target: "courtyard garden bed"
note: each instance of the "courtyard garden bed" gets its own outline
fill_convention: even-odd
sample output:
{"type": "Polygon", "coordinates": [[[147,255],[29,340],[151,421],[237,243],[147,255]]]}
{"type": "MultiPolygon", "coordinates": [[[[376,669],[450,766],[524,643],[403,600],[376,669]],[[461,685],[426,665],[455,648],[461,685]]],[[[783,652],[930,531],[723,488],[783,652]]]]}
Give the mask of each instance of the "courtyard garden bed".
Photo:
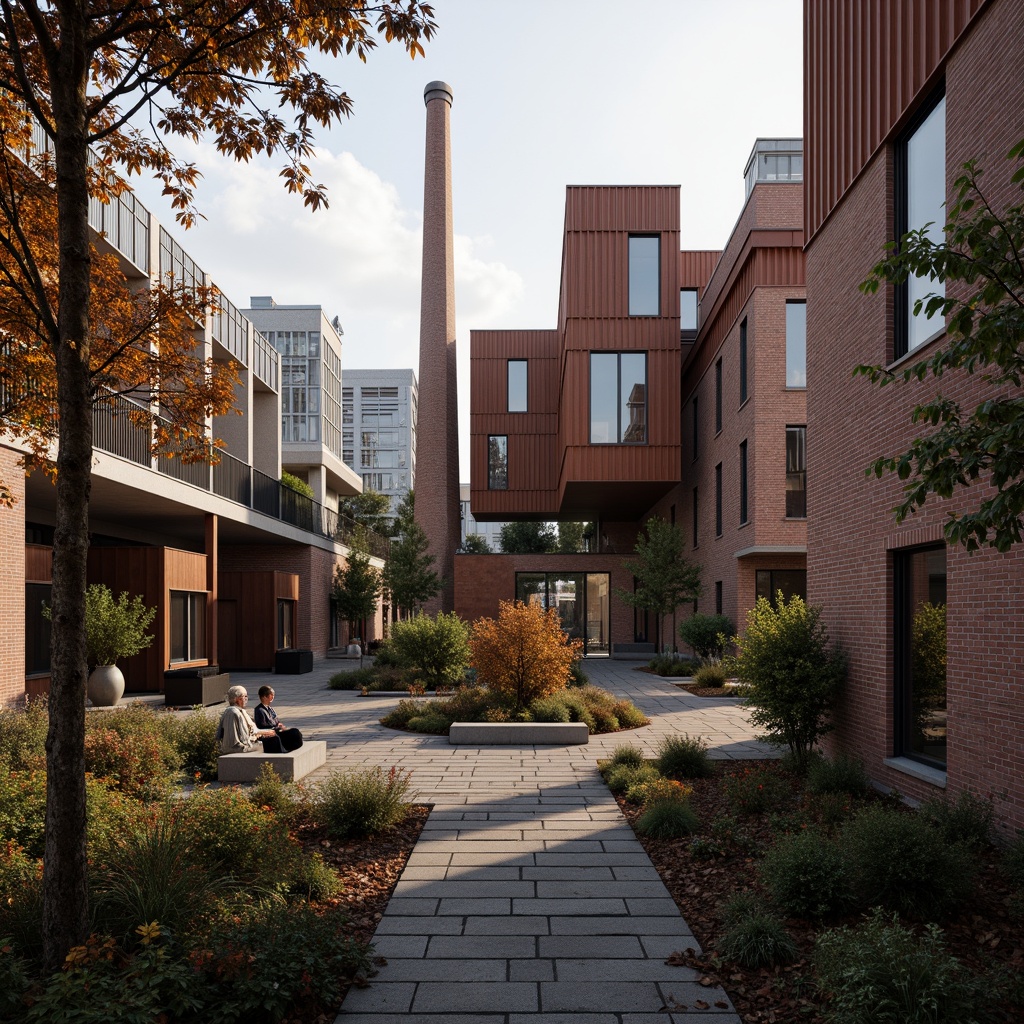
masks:
{"type": "Polygon", "coordinates": [[[1024,1014],[1024,841],[1006,850],[991,843],[989,803],[970,796],[928,804],[919,812],[906,807],[897,795],[884,797],[869,789],[859,763],[813,760],[806,778],[777,761],[711,762],[700,756],[701,743],[680,737],[669,757],[651,761],[624,747],[601,768],[621,807],[703,949],[703,955],[682,949],[671,961],[698,969],[703,983],[723,985],[744,1022],[842,1022],[846,1024],[923,1024],[1020,1021],[1024,1014]],[[901,967],[914,975],[904,988],[912,1005],[901,1005],[896,975],[901,967]],[[676,801],[686,812],[652,814],[652,808],[676,801]]]}

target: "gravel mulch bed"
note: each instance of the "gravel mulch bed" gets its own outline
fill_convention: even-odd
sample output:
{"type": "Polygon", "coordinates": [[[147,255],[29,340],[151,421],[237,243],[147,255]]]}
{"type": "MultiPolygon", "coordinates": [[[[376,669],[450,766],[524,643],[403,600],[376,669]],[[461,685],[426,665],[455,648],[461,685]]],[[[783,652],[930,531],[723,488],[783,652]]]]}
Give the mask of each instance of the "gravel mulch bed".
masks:
{"type": "MultiPolygon", "coordinates": [[[[697,968],[705,985],[720,984],[726,989],[744,1023],[799,1022],[826,1024],[827,1002],[817,991],[810,959],[816,935],[825,927],[857,924],[862,918],[857,914],[822,926],[805,920],[789,919],[786,924],[799,949],[798,960],[782,968],[751,970],[723,961],[714,953],[723,931],[720,908],[732,895],[758,889],[756,868],[762,852],[773,843],[776,833],[770,813],[736,817],[737,827],[723,843],[720,854],[700,860],[691,853],[691,839],[654,840],[637,835],[703,949],[703,956],[682,950],[668,962],[697,968]]],[[[1017,971],[1024,969],[1024,906],[997,867],[998,852],[991,848],[980,853],[977,894],[957,917],[943,924],[948,951],[976,972],[1005,968],[1017,971]]],[[[734,815],[723,792],[723,780],[729,775],[764,767],[783,778],[793,798],[781,811],[813,820],[805,804],[800,803],[801,781],[786,772],[778,762],[733,762],[718,764],[713,778],[694,781],[692,803],[701,823],[698,836],[707,836],[710,823],[734,815]]],[[[1024,1004],[1000,1008],[995,1019],[1002,1024],[1024,1021],[1024,1004]]],[[[631,824],[637,820],[639,809],[618,797],[619,806],[631,824]]],[[[791,827],[800,827],[794,816],[791,827]]]]}

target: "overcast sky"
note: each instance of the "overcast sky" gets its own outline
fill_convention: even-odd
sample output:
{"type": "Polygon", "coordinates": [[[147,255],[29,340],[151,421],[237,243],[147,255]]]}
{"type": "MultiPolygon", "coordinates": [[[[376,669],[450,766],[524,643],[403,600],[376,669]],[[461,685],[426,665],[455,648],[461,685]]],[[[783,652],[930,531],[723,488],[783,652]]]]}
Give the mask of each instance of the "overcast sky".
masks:
{"type": "Polygon", "coordinates": [[[744,165],[755,138],[802,135],[802,0],[543,0],[434,0],[439,32],[419,60],[383,43],[364,65],[350,57],[323,66],[328,77],[351,94],[355,116],[322,137],[312,175],[329,187],[330,209],[311,213],[282,187],[277,163],[230,163],[203,145],[194,156],[204,176],[197,202],[207,219],[189,232],[174,228],[172,212],[154,189],[133,181],[145,202],[236,305],[245,308],[251,295],[271,295],[280,304],[323,304],[329,317],[338,314],[345,332],[342,368],[411,367],[417,371],[425,113],[423,87],[437,78],[453,86],[451,125],[462,480],[468,480],[469,339],[472,328],[554,328],[557,309],[565,188],[569,184],[681,184],[683,248],[722,248],[742,206],[744,165]]]}

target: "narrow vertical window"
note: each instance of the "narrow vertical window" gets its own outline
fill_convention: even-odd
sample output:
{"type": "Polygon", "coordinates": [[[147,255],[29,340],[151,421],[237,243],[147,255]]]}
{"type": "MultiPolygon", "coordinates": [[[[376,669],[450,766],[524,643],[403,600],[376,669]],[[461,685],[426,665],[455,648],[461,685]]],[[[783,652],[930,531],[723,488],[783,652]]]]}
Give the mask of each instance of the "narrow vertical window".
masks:
{"type": "Polygon", "coordinates": [[[715,581],[715,614],[719,615],[723,614],[723,581],[715,581]]]}
{"type": "Polygon", "coordinates": [[[739,471],[739,522],[744,525],[748,520],[748,474],[747,441],[740,442],[739,451],[740,462],[739,471]]]}
{"type": "Polygon", "coordinates": [[[740,405],[746,402],[748,396],[747,381],[747,319],[745,318],[741,323],[740,327],[739,346],[739,397],[740,405]]]}
{"type": "Polygon", "coordinates": [[[629,316],[658,316],[660,311],[660,236],[629,236],[629,316]]]}
{"type": "MultiPolygon", "coordinates": [[[[897,230],[900,237],[908,231],[925,229],[928,237],[935,245],[944,242],[945,207],[945,99],[943,95],[915,124],[897,151],[896,172],[897,230]]],[[[944,295],[944,283],[933,278],[912,276],[895,291],[897,318],[895,328],[895,356],[899,357],[922,345],[946,326],[941,318],[928,318],[923,310],[915,316],[914,305],[931,294],[944,295]]]]}
{"type": "Polygon", "coordinates": [[[698,488],[694,487],[692,493],[692,547],[698,548],[698,530],[699,516],[698,493],[698,488]]]}
{"type": "Polygon", "coordinates": [[[681,331],[695,333],[698,329],[698,291],[694,289],[680,289],[680,325],[681,331]]]}
{"type": "Polygon", "coordinates": [[[715,367],[715,426],[716,434],[721,432],[722,428],[722,382],[723,372],[722,359],[718,358],[715,367]]]}
{"type": "Polygon", "coordinates": [[[488,490],[508,490],[507,439],[507,435],[489,435],[488,440],[488,490]]]}
{"type": "Polygon", "coordinates": [[[722,536],[723,528],[723,506],[722,483],[722,464],[720,463],[715,466],[715,514],[716,536],[722,536]]]}
{"type": "Polygon", "coordinates": [[[806,301],[786,301],[786,387],[801,388],[806,387],[806,301]]]}
{"type": "Polygon", "coordinates": [[[698,396],[695,394],[692,401],[692,417],[693,459],[696,460],[699,454],[699,417],[698,396]]]}
{"type": "Polygon", "coordinates": [[[806,426],[787,426],[786,432],[786,518],[806,518],[806,426]]]}
{"type": "Polygon", "coordinates": [[[946,764],[947,716],[946,674],[946,607],[947,573],[945,547],[896,553],[894,564],[895,635],[894,640],[894,733],[896,753],[945,769],[946,764]]]}
{"type": "Polygon", "coordinates": [[[507,392],[508,396],[507,411],[511,413],[528,411],[528,373],[526,360],[508,360],[507,367],[507,392]]]}

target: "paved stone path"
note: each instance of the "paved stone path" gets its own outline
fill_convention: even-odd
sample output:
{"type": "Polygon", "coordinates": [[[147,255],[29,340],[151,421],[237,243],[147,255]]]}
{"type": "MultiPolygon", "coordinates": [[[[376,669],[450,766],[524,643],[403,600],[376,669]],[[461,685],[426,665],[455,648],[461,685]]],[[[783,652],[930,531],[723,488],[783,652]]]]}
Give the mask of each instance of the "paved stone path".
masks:
{"type": "MultiPolygon", "coordinates": [[[[591,681],[636,702],[652,719],[652,725],[629,733],[593,737],[586,747],[453,748],[446,739],[385,730],[376,721],[396,700],[322,689],[328,675],[353,664],[331,663],[306,676],[273,677],[280,717],[310,737],[328,740],[328,764],[309,779],[335,768],[400,765],[412,773],[414,798],[435,805],[373,939],[388,962],[367,988],[349,991],[337,1024],[553,1024],[738,1024],[739,1019],[722,989],[700,987],[691,969],[664,965],[669,953],[698,944],[597,772],[596,763],[624,741],[653,752],[663,735],[685,733],[705,736],[715,757],[767,757],[772,752],[756,742],[736,699],[697,699],[659,678],[633,671],[633,662],[586,662],[591,681]]],[[[231,678],[253,689],[269,677],[238,673],[231,678]]]]}

